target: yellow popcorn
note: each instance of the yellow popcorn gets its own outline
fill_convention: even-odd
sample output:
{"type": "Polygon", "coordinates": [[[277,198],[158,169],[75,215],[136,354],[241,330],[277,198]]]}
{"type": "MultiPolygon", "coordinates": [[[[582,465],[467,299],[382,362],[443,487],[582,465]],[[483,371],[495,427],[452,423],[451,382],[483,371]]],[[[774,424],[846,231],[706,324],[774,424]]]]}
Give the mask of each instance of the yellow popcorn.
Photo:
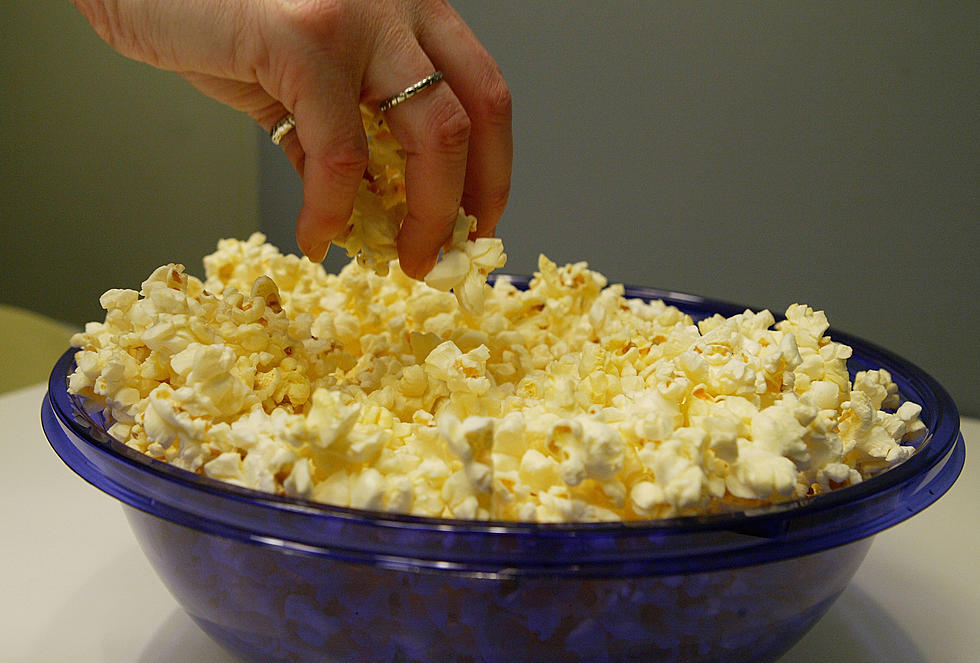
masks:
{"type": "Polygon", "coordinates": [[[494,238],[478,238],[472,241],[467,239],[470,232],[475,232],[477,225],[476,217],[468,216],[460,208],[450,246],[424,280],[431,287],[444,291],[453,290],[462,308],[475,314],[483,313],[483,303],[487,288],[487,277],[490,272],[505,265],[506,259],[501,240],[494,238]]]}
{"type": "MultiPolygon", "coordinates": [[[[361,113],[369,149],[369,164],[355,196],[354,208],[346,229],[332,242],[346,249],[347,255],[380,276],[387,276],[390,263],[397,258],[396,240],[403,220],[407,214],[405,179],[406,154],[387,126],[383,115],[363,105],[361,113]]],[[[482,312],[487,276],[490,272],[505,265],[506,259],[501,240],[494,238],[467,239],[476,229],[478,221],[460,208],[451,238],[435,266],[425,278],[426,283],[441,291],[453,291],[463,309],[478,314],[482,312]]],[[[292,287],[271,275],[283,289],[292,287]]]]}
{"type": "Polygon", "coordinates": [[[623,289],[581,263],[559,266],[542,256],[529,288],[523,292],[504,278],[487,287],[484,273],[444,268],[433,277],[479,281],[479,292],[465,305],[469,286],[453,280],[454,295],[406,277],[394,259],[380,270],[367,259],[355,260],[334,276],[306,259],[282,254],[257,233],[246,241],[222,240],[206,262],[203,282],[173,264],[156,269],[139,290],[109,290],[101,299],[107,316],[72,339],[78,350],[68,389],[105,414],[112,434],[135,449],[188,470],[237,485],[346,506],[438,517],[552,522],[644,519],[730,511],[798,498],[855,483],[908,459],[925,432],[916,404],[901,401],[887,371],[864,371],[850,381],[845,364],[851,349],[828,338],[825,314],[794,304],[779,324],[768,310],[694,321],[670,305],[625,298],[623,289]]]}

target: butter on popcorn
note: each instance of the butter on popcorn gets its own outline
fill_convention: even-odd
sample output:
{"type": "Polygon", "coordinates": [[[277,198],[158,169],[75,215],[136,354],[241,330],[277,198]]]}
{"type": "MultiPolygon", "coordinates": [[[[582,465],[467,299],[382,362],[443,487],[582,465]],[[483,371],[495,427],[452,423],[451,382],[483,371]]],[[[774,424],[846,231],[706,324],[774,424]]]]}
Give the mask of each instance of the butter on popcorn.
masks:
{"type": "MultiPolygon", "coordinates": [[[[89,323],[72,341],[79,349],[68,389],[107,416],[111,434],[139,451],[182,468],[240,486],[345,506],[437,517],[552,522],[644,519],[731,511],[797,499],[862,481],[907,459],[925,433],[917,404],[901,402],[890,374],[880,369],[847,375],[849,348],[828,338],[825,314],[794,304],[780,323],[766,310],[698,321],[661,302],[631,299],[583,262],[560,267],[543,256],[527,291],[502,278],[488,287],[483,269],[497,261],[490,249],[483,263],[478,242],[456,243],[430,277],[455,295],[408,278],[393,260],[380,270],[367,259],[354,260],[335,276],[305,258],[282,254],[257,233],[246,241],[224,239],[205,261],[205,280],[189,275],[179,264],[157,268],[137,291],[116,289],[102,295],[106,321],[89,323]]],[[[471,228],[459,222],[457,240],[471,228]]]]}

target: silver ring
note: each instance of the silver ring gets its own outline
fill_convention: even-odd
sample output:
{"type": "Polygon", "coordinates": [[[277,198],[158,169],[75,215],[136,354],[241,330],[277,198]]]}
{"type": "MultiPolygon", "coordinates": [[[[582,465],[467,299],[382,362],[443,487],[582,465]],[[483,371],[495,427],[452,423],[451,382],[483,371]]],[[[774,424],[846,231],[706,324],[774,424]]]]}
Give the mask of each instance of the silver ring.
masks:
{"type": "Polygon", "coordinates": [[[287,135],[296,127],[296,122],[294,117],[292,114],[288,114],[277,122],[270,131],[270,138],[273,143],[278,146],[285,137],[287,135]]]}
{"type": "Polygon", "coordinates": [[[410,86],[400,93],[385,100],[379,106],[379,110],[384,113],[393,107],[403,102],[442,79],[444,74],[438,70],[425,78],[410,86]]]}

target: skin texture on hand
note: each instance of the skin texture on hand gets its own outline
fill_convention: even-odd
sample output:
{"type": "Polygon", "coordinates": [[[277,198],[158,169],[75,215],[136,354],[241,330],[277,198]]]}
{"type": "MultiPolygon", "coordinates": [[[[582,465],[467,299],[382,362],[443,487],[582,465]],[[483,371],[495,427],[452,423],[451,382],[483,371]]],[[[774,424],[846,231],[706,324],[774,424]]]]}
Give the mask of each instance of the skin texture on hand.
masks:
{"type": "Polygon", "coordinates": [[[407,153],[406,174],[407,214],[398,237],[398,254],[403,271],[420,279],[433,267],[439,251],[450,238],[460,205],[479,220],[475,236],[491,236],[508,199],[512,161],[511,98],[498,66],[456,12],[443,0],[196,0],[190,3],[167,0],[72,0],[102,38],[123,55],[181,75],[202,92],[249,115],[267,130],[289,112],[295,115],[297,126],[280,144],[303,180],[303,202],[296,228],[298,245],[312,260],[322,260],[332,239],[344,231],[368,157],[359,104],[376,105],[439,69],[445,79],[385,113],[390,128],[407,153]]]}

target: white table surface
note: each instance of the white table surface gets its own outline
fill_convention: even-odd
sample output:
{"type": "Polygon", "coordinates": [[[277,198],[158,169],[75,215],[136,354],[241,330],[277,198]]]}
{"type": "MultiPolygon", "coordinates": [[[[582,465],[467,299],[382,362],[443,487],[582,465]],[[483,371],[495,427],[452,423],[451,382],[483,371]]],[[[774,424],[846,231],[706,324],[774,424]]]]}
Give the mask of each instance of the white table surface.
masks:
{"type": "MultiPolygon", "coordinates": [[[[185,616],[157,578],[132,537],[119,503],[79,479],[51,450],[41,430],[38,416],[45,386],[39,385],[0,395],[0,419],[4,422],[0,456],[0,549],[0,663],[42,663],[66,661],[77,663],[229,663],[233,661],[185,616]]],[[[843,661],[850,663],[972,663],[980,658],[980,581],[977,506],[980,502],[980,461],[969,449],[980,444],[980,419],[963,419],[962,429],[969,450],[965,470],[948,494],[914,518],[878,535],[855,579],[823,619],[781,661],[787,663],[843,661]]]]}

